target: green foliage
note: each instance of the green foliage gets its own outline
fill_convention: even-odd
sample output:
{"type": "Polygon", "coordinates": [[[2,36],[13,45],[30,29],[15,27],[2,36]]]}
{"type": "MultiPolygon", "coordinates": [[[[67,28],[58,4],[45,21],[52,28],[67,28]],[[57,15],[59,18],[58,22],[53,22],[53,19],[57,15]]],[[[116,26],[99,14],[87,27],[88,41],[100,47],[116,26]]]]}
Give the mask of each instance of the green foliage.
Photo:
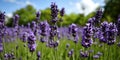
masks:
{"type": "MultiPolygon", "coordinates": [[[[94,13],[90,13],[89,15],[85,16],[83,15],[85,14],[78,14],[73,13],[69,14],[65,14],[62,18],[63,18],[62,26],[67,26],[73,23],[77,24],[78,25],[83,25],[81,26],[85,25],[85,24],[89,18],[94,16],[94,13]]],[[[20,16],[19,25],[23,25],[21,24],[25,25],[29,22],[30,22],[36,19],[36,13],[35,15],[36,11],[36,10],[33,6],[29,5],[24,8],[20,8],[22,9],[16,10],[13,14],[13,15],[18,14],[20,16]]],[[[40,19],[40,21],[47,20],[50,24],[51,18],[51,13],[50,8],[47,8],[43,10],[40,10],[41,14],[40,19]]],[[[7,23],[8,26],[12,26],[13,21],[12,18],[9,18],[9,21],[7,23]]],[[[58,26],[59,26],[62,24],[58,22],[58,26]]],[[[59,14],[58,17],[59,18],[61,18],[59,14]]]]}
{"type": "Polygon", "coordinates": [[[38,40],[37,41],[37,47],[35,52],[34,50],[34,53],[29,52],[28,46],[27,45],[27,41],[26,43],[21,40],[18,39],[12,42],[7,42],[3,43],[4,47],[4,52],[0,53],[1,54],[0,57],[1,60],[5,60],[2,58],[4,58],[4,54],[7,53],[14,53],[14,54],[16,58],[15,60],[19,60],[20,57],[22,57],[22,60],[36,60],[37,56],[37,51],[40,51],[41,53],[41,60],[96,60],[98,59],[94,59],[93,56],[94,55],[98,53],[98,52],[102,52],[102,54],[98,60],[119,60],[120,58],[120,51],[119,53],[120,48],[117,45],[118,39],[120,38],[118,38],[116,43],[113,45],[108,45],[104,43],[100,43],[98,39],[97,39],[94,41],[98,43],[97,44],[93,44],[91,47],[87,48],[85,48],[80,44],[81,40],[80,38],[79,43],[75,44],[72,40],[62,39],[61,39],[59,43],[60,43],[58,47],[54,49],[55,48],[52,48],[46,47],[46,43],[43,43],[38,40]],[[95,52],[92,52],[89,54],[90,56],[86,58],[81,57],[80,54],[80,50],[82,51],[86,51],[86,50],[88,51],[92,50],[95,52]],[[68,57],[68,52],[72,49],[74,49],[74,53],[73,53],[72,57],[68,57]],[[66,48],[66,44],[70,44],[70,46],[67,50],[66,48]],[[18,48],[16,51],[16,46],[18,46],[18,48]]]}
{"type": "MultiPolygon", "coordinates": [[[[22,25],[22,24],[26,25],[27,23],[33,21],[31,20],[35,20],[35,16],[36,10],[33,6],[29,5],[28,5],[24,8],[22,8],[14,12],[13,15],[18,14],[20,17],[19,24],[22,25]]],[[[12,24],[11,25],[12,21],[12,18],[8,19],[10,20],[7,25],[11,26],[12,24]]]]}
{"type": "Polygon", "coordinates": [[[44,20],[49,20],[50,22],[51,18],[51,13],[50,8],[46,8],[45,10],[41,10],[41,18],[39,19],[44,20]]]}
{"type": "Polygon", "coordinates": [[[106,20],[111,19],[108,21],[111,21],[116,22],[119,14],[120,14],[120,0],[105,0],[106,5],[105,5],[104,9],[105,7],[104,17],[106,20]]]}

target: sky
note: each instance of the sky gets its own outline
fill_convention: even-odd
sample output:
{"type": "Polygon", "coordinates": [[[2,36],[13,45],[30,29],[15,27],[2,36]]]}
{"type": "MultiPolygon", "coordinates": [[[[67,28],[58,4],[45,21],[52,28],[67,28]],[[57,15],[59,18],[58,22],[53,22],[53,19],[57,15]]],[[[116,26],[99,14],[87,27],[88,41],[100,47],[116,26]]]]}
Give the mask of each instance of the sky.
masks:
{"type": "Polygon", "coordinates": [[[48,7],[50,7],[51,3],[51,2],[55,2],[58,6],[58,7],[60,10],[63,6],[65,8],[65,12],[66,14],[75,13],[85,13],[83,14],[87,15],[92,12],[95,11],[96,8],[100,6],[104,6],[105,4],[104,5],[104,0],[0,0],[0,11],[5,12],[5,13],[8,17],[12,17],[12,13],[17,10],[21,8],[23,8],[27,5],[30,5],[28,4],[35,6],[33,7],[37,9],[38,12],[38,10],[42,10],[48,7]],[[84,9],[83,11],[83,7],[84,5],[84,9]]]}

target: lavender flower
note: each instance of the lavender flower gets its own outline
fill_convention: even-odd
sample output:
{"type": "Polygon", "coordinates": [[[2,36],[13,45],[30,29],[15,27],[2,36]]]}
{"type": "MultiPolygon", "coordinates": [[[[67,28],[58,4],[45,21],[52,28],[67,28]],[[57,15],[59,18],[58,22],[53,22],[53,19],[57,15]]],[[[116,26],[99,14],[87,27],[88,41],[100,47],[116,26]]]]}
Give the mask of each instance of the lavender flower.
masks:
{"type": "Polygon", "coordinates": [[[4,54],[4,59],[7,60],[8,60],[8,54],[4,54]]]}
{"type": "Polygon", "coordinates": [[[28,38],[27,32],[24,32],[22,38],[23,42],[26,42],[28,38]]]}
{"type": "Polygon", "coordinates": [[[118,35],[120,35],[120,15],[118,16],[117,27],[118,31],[118,35]]]}
{"type": "Polygon", "coordinates": [[[60,11],[60,17],[61,15],[60,22],[64,21],[63,20],[62,17],[63,17],[65,13],[64,9],[65,11],[65,8],[62,8],[60,11]]]}
{"type": "Polygon", "coordinates": [[[37,57],[41,57],[41,54],[39,50],[37,53],[37,57]]]}
{"type": "Polygon", "coordinates": [[[0,45],[0,52],[3,52],[3,46],[1,42],[0,45]]]}
{"type": "Polygon", "coordinates": [[[117,46],[120,47],[120,42],[119,43],[118,41],[117,46]]]}
{"type": "Polygon", "coordinates": [[[58,28],[57,30],[58,27],[54,25],[55,26],[50,26],[49,35],[50,33],[49,38],[49,39],[54,41],[54,37],[57,36],[58,32],[58,28]]]}
{"type": "Polygon", "coordinates": [[[94,55],[93,58],[98,59],[99,57],[99,55],[94,55]]]}
{"type": "Polygon", "coordinates": [[[39,50],[37,53],[37,60],[40,60],[41,56],[41,54],[39,50]]]}
{"type": "Polygon", "coordinates": [[[110,45],[115,43],[116,41],[117,29],[115,24],[111,23],[109,23],[109,26],[107,30],[107,44],[110,45]]]}
{"type": "Polygon", "coordinates": [[[36,49],[36,43],[32,44],[28,44],[29,51],[33,53],[36,49]]]}
{"type": "Polygon", "coordinates": [[[5,11],[4,13],[0,12],[0,29],[4,28],[4,24],[5,26],[4,22],[5,24],[5,13],[4,15],[5,11]]]}
{"type": "Polygon", "coordinates": [[[1,37],[0,38],[0,52],[3,52],[3,45],[2,42],[3,44],[1,37]]]}
{"type": "Polygon", "coordinates": [[[47,21],[43,21],[45,22],[40,22],[40,26],[39,24],[41,31],[41,35],[43,36],[47,36],[47,34],[49,30],[49,25],[47,21]]]}
{"type": "Polygon", "coordinates": [[[5,12],[1,13],[3,12],[0,12],[0,22],[4,22],[5,20],[5,12]]]}
{"type": "Polygon", "coordinates": [[[41,12],[37,11],[39,12],[36,12],[36,22],[39,22],[40,18],[41,12]]]}
{"type": "Polygon", "coordinates": [[[105,21],[102,23],[101,24],[100,30],[98,36],[99,34],[99,38],[100,42],[105,42],[103,43],[107,42],[107,37],[106,39],[107,35],[107,32],[106,31],[108,27],[108,22],[105,21]]]}
{"type": "Polygon", "coordinates": [[[58,18],[58,8],[56,4],[52,2],[51,7],[51,13],[52,23],[55,24],[57,22],[58,18]]]}
{"type": "Polygon", "coordinates": [[[67,43],[66,45],[66,49],[68,49],[70,46],[71,45],[67,43]]]}
{"type": "Polygon", "coordinates": [[[97,54],[98,56],[102,56],[104,54],[100,52],[97,52],[97,54]]]}
{"type": "Polygon", "coordinates": [[[90,47],[93,42],[92,38],[93,34],[93,32],[92,28],[89,23],[83,28],[83,31],[82,42],[81,41],[82,46],[86,48],[90,47]]]}
{"type": "Polygon", "coordinates": [[[17,13],[13,18],[13,25],[14,27],[18,26],[19,20],[19,15],[17,13]]]}
{"type": "Polygon", "coordinates": [[[68,33],[74,37],[74,42],[77,43],[78,41],[78,33],[77,35],[78,29],[76,24],[72,24],[69,26],[69,30],[68,33]]]}
{"type": "Polygon", "coordinates": [[[80,56],[83,57],[88,57],[89,55],[87,51],[84,52],[80,51],[80,56]]]}
{"type": "Polygon", "coordinates": [[[101,8],[96,12],[95,18],[95,22],[96,24],[100,23],[100,19],[102,18],[103,12],[101,8]]]}
{"type": "Polygon", "coordinates": [[[74,51],[72,48],[68,53],[68,57],[71,57],[73,55],[74,51]]]}
{"type": "Polygon", "coordinates": [[[35,29],[37,26],[35,21],[32,21],[31,25],[30,23],[32,31],[35,31],[35,29]]]}
{"type": "Polygon", "coordinates": [[[28,38],[28,47],[30,52],[34,52],[36,48],[36,36],[35,38],[34,34],[30,34],[28,38]]]}
{"type": "Polygon", "coordinates": [[[62,8],[60,12],[60,16],[63,17],[65,12],[65,8],[62,8]]]}
{"type": "Polygon", "coordinates": [[[10,59],[14,60],[15,58],[15,57],[14,53],[7,53],[9,54],[4,54],[4,59],[7,60],[12,60],[10,59]]]}
{"type": "Polygon", "coordinates": [[[92,24],[94,27],[95,23],[95,17],[90,18],[88,19],[88,23],[92,24]]]}
{"type": "Polygon", "coordinates": [[[30,28],[30,23],[28,23],[27,26],[27,28],[30,28]]]}
{"type": "Polygon", "coordinates": [[[40,40],[43,44],[45,41],[44,37],[41,37],[40,40]]]}

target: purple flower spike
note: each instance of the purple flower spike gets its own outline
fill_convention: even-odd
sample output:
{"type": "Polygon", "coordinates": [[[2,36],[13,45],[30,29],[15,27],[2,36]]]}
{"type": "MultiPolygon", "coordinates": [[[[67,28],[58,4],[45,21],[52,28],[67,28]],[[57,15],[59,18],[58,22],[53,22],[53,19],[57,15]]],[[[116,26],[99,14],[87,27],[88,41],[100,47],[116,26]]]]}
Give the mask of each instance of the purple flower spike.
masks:
{"type": "Polygon", "coordinates": [[[78,36],[77,31],[78,33],[78,29],[76,24],[72,24],[69,26],[69,30],[68,33],[74,37],[74,40],[72,40],[76,43],[77,43],[79,39],[78,36]]]}
{"type": "Polygon", "coordinates": [[[72,48],[68,53],[68,57],[71,57],[73,55],[74,51],[72,48]]]}
{"type": "Polygon", "coordinates": [[[93,34],[93,29],[90,25],[90,23],[89,23],[83,28],[83,32],[82,41],[81,43],[83,47],[87,48],[91,46],[93,42],[92,38],[93,34]]]}
{"type": "Polygon", "coordinates": [[[98,59],[99,57],[99,55],[94,55],[93,58],[98,59]]]}
{"type": "Polygon", "coordinates": [[[30,52],[34,52],[36,49],[36,38],[33,33],[31,33],[28,38],[28,47],[30,52]]]}
{"type": "Polygon", "coordinates": [[[1,42],[0,45],[0,52],[3,52],[3,46],[1,42]]]}
{"type": "Polygon", "coordinates": [[[62,8],[60,12],[60,16],[63,17],[65,12],[65,10],[64,12],[65,8],[62,8]]]}
{"type": "Polygon", "coordinates": [[[28,44],[28,47],[30,52],[34,52],[36,49],[36,43],[34,44],[28,44]]]}
{"type": "Polygon", "coordinates": [[[51,7],[51,15],[52,19],[51,19],[53,24],[55,24],[57,22],[58,18],[58,8],[56,4],[52,2],[51,7]]]}
{"type": "Polygon", "coordinates": [[[80,55],[81,57],[85,57],[85,58],[89,56],[88,52],[86,51],[84,52],[80,51],[80,55]]]}
{"type": "Polygon", "coordinates": [[[116,25],[112,23],[109,23],[109,26],[107,30],[107,44],[110,45],[114,44],[116,42],[117,30],[116,25]]]}
{"type": "Polygon", "coordinates": [[[36,22],[39,22],[40,18],[41,12],[37,11],[39,12],[36,12],[36,22]]]}
{"type": "Polygon", "coordinates": [[[19,15],[17,13],[13,18],[13,25],[14,27],[18,26],[19,20],[19,15]]]}
{"type": "Polygon", "coordinates": [[[37,53],[37,57],[41,57],[41,54],[39,50],[37,53]]]}
{"type": "Polygon", "coordinates": [[[37,53],[37,60],[40,60],[41,56],[41,54],[39,50],[37,53]]]}

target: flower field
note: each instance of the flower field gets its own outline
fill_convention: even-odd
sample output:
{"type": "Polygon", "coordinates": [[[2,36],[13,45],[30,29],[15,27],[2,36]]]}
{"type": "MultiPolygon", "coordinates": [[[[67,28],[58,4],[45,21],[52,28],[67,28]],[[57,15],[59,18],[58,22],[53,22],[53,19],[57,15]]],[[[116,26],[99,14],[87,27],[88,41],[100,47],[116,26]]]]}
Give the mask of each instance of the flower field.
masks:
{"type": "Polygon", "coordinates": [[[96,10],[96,15],[88,19],[88,21],[85,26],[82,27],[74,23],[68,26],[62,26],[62,22],[64,21],[63,17],[65,13],[65,8],[59,9],[58,10],[58,6],[54,3],[51,3],[50,7],[51,11],[51,21],[47,22],[49,21],[43,20],[45,21],[40,21],[41,12],[36,12],[36,19],[30,23],[29,23],[26,25],[21,25],[20,27],[19,23],[18,25],[20,16],[16,14],[12,19],[13,21],[13,26],[11,27],[7,27],[5,24],[5,14],[4,12],[0,12],[0,60],[120,60],[120,18],[119,16],[117,23],[104,21],[102,23],[101,19],[103,14],[103,10],[101,9],[100,8],[97,12],[96,10]],[[57,26],[59,22],[61,26],[57,26]],[[60,17],[57,16],[59,15],[60,17]]]}

